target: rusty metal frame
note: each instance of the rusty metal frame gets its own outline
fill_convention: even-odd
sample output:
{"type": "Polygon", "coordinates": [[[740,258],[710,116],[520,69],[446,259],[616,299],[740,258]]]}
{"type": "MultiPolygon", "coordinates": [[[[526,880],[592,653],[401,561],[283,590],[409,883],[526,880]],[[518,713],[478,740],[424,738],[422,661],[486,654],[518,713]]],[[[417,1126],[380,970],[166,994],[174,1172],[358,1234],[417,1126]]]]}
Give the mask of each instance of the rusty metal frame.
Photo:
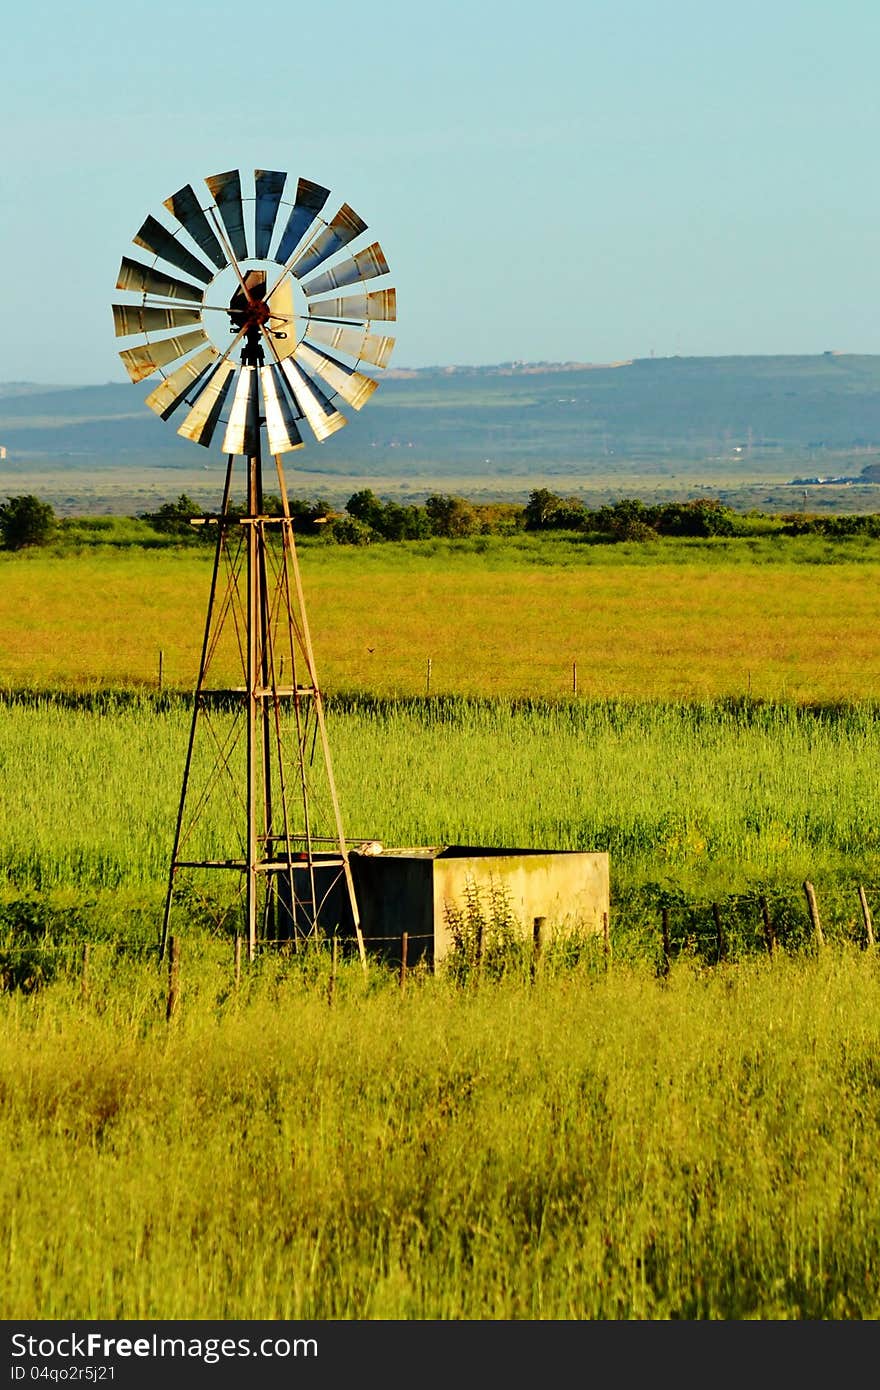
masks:
{"type": "Polygon", "coordinates": [[[164,957],[182,870],[232,870],[242,874],[248,957],[254,959],[261,939],[274,940],[278,913],[279,877],[284,876],[294,939],[298,920],[305,919],[304,937],[319,934],[321,909],[335,882],[344,879],[361,963],[366,968],[366,955],[328,739],[281,457],[273,456],[283,512],[279,518],[264,515],[260,448],[248,461],[248,511],[238,518],[231,512],[234,454],[228,457],[196,687],[166,891],[159,954],[164,957]],[[223,858],[199,858],[186,851],[209,804],[223,794],[239,826],[234,852],[223,858]],[[312,823],[310,773],[319,746],[336,834],[332,837],[315,835],[312,823]],[[244,683],[215,689],[207,681],[224,632],[231,634],[244,683]],[[214,755],[202,787],[194,787],[193,759],[200,728],[205,732],[214,755]],[[244,789],[232,763],[245,738],[247,771],[244,789]],[[319,896],[316,869],[337,868],[339,872],[319,896]],[[224,732],[219,731],[214,713],[217,703],[234,715],[224,732]],[[272,546],[271,533],[280,527],[280,546],[272,546]]]}

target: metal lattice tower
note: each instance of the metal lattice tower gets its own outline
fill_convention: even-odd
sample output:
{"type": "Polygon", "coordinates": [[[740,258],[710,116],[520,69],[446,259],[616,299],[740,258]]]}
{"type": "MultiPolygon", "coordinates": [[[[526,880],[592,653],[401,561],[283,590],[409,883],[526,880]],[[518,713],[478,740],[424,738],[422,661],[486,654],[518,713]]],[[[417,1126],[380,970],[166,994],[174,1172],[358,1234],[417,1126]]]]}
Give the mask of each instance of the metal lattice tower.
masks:
{"type": "Polygon", "coordinates": [[[369,368],[385,368],[395,341],[372,327],[396,318],[396,290],[367,286],[389,270],[379,242],[352,250],[368,227],[346,203],[327,221],[320,215],[331,192],[300,177],[292,202],[284,200],[285,173],[256,169],[252,197],[243,195],[239,170],[208,177],[203,200],[189,184],[164,201],[168,219],[146,218],[133,242],[153,255],[150,264],[124,256],[116,286],[130,301],[113,305],[116,335],[142,340],[119,353],[133,382],[160,373],[162,379],[145,401],[163,420],[188,407],[177,432],[208,449],[220,426],[227,465],[220,511],[204,521],[217,527],[214,562],[163,916],[160,955],[165,949],[172,909],[185,875],[224,870],[240,874],[249,955],[253,957],[259,939],[309,937],[322,929],[322,911],[345,895],[363,962],[364,948],[304,598],[281,456],[303,447],[302,423],[319,443],[347,423],[335,400],[359,410],[378,385],[369,368]],[[276,515],[265,511],[263,439],[272,458],[280,506],[276,515]],[[244,505],[234,502],[235,461],[245,462],[244,505]],[[324,805],[318,806],[317,780],[322,780],[324,805]],[[357,292],[336,297],[333,291],[350,286],[357,292]]]}

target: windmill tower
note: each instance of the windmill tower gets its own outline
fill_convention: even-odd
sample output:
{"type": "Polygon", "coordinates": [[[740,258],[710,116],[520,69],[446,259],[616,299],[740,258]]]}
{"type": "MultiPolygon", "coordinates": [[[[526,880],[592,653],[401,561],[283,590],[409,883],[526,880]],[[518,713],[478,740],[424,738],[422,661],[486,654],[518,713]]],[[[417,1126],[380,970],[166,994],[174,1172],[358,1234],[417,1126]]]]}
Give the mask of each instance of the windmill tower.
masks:
{"type": "Polygon", "coordinates": [[[189,887],[217,871],[237,874],[250,959],[259,940],[316,936],[343,892],[363,962],[364,947],[306,610],[282,457],[304,447],[303,430],[320,443],[347,423],[337,401],[358,411],[370,399],[395,340],[372,329],[396,318],[396,291],[373,285],[389,273],[378,241],[355,248],[368,226],[345,202],[325,221],[330,190],[301,177],[289,199],[286,173],[257,169],[246,191],[238,169],[205,178],[206,195],[187,185],[164,201],[165,219],[148,216],[132,240],[148,257],[123,257],[117,284],[128,300],[113,305],[116,336],[138,340],[119,353],[133,383],[161,376],[145,403],[164,420],[179,418],[178,434],[207,449],[219,438],[227,469],[218,512],[204,522],[217,528],[213,567],[165,900],[159,954],[164,951],[173,912],[189,887]],[[268,509],[263,468],[271,458],[279,506],[268,509]]]}

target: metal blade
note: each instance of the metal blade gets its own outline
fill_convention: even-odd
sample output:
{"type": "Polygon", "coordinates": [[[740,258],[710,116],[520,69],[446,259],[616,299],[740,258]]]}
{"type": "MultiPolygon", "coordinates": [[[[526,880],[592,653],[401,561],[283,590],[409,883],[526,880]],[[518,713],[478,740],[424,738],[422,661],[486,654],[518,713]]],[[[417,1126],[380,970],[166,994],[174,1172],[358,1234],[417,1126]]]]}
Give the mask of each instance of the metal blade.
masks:
{"type": "Polygon", "coordinates": [[[234,170],[206,178],[205,182],[212,195],[226,230],[235,255],[240,260],[248,259],[248,251],[243,212],[240,175],[238,170],[234,170]]]}
{"type": "Polygon", "coordinates": [[[151,375],[154,371],[188,353],[201,344],[208,342],[207,334],[201,329],[178,337],[172,337],[152,342],[142,346],[122,351],[119,354],[132,381],[137,382],[151,375]]]}
{"type": "Polygon", "coordinates": [[[152,216],[148,216],[138,233],[133,239],[134,243],[148,250],[207,285],[213,278],[214,272],[204,265],[198,258],[183,247],[174,235],[152,216]]]}
{"type": "Polygon", "coordinates": [[[385,367],[391,355],[395,342],[393,337],[372,334],[357,328],[337,327],[332,324],[317,323],[309,323],[306,333],[307,340],[322,342],[359,360],[371,363],[381,368],[385,367]]]}
{"type": "Polygon", "coordinates": [[[139,306],[114,305],[112,306],[116,336],[124,336],[186,326],[201,322],[201,311],[196,309],[150,308],[139,306]]]}
{"type": "Polygon", "coordinates": [[[211,375],[189,412],[178,429],[178,434],[206,447],[210,444],[236,368],[228,359],[223,359],[211,375]]]}
{"type": "Polygon", "coordinates": [[[200,302],[204,300],[204,290],[164,275],[154,269],[127,257],[123,257],[116,285],[117,289],[128,291],[148,293],[174,299],[190,300],[200,302]]]}
{"type": "Polygon", "coordinates": [[[292,354],[297,344],[296,317],[294,312],[293,285],[288,275],[278,284],[267,300],[272,315],[279,317],[274,323],[271,319],[264,327],[263,332],[271,335],[274,353],[279,360],[292,354]]]}
{"type": "Polygon", "coordinates": [[[267,431],[269,452],[275,455],[292,451],[303,447],[303,441],[296,424],[295,418],[282,385],[282,375],[280,367],[270,364],[259,369],[267,431]]]}
{"type": "Polygon", "coordinates": [[[347,419],[332,404],[317,385],[310,381],[291,356],[282,363],[282,370],[296,405],[308,423],[319,442],[325,439],[347,424],[347,419]]]}
{"type": "Polygon", "coordinates": [[[366,229],[368,225],[345,203],[331,221],[306,249],[292,267],[292,273],[300,279],[326,260],[342,247],[352,241],[366,229]]]}
{"type": "Polygon", "coordinates": [[[206,347],[173,372],[166,378],[147,396],[145,404],[163,419],[168,419],[175,409],[181,404],[210,366],[220,355],[215,347],[206,347]]]}
{"type": "Polygon", "coordinates": [[[259,425],[257,413],[255,409],[257,384],[256,368],[249,366],[243,366],[237,383],[231,410],[222,445],[223,452],[227,454],[244,454],[250,457],[256,454],[259,442],[259,425]]]}
{"type": "Polygon", "coordinates": [[[379,243],[376,242],[301,286],[306,295],[311,296],[360,281],[364,281],[389,272],[389,267],[379,243]]]}
{"type": "Polygon", "coordinates": [[[396,320],[396,290],[389,289],[365,294],[313,302],[309,304],[309,316],[362,322],[373,320],[396,320]]]}
{"type": "Polygon", "coordinates": [[[260,259],[267,259],[280,199],[286,180],[286,173],[259,169],[255,173],[256,202],[255,213],[255,258],[260,259]]]}
{"type": "Polygon", "coordinates": [[[210,225],[206,216],[191,185],[187,185],[164,201],[163,205],[172,213],[218,269],[225,269],[229,262],[227,255],[210,225]]]}
{"type": "Polygon", "coordinates": [[[299,364],[308,366],[321,377],[349,404],[358,411],[376,389],[378,382],[346,366],[321,350],[301,342],[295,351],[294,356],[299,364]]]}
{"type": "Polygon", "coordinates": [[[326,202],[331,191],[304,178],[300,178],[297,187],[296,199],[278,247],[275,258],[279,263],[286,263],[326,202]]]}

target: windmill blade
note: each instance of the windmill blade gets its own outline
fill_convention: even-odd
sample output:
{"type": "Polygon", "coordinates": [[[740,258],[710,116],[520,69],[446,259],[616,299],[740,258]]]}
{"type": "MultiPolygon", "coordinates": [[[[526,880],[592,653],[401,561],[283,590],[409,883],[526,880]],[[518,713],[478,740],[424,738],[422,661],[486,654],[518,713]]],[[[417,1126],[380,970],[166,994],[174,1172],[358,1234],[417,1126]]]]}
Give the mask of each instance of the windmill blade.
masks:
{"type": "Polygon", "coordinates": [[[203,349],[169,375],[148,396],[145,401],[149,408],[163,419],[168,419],[173,412],[184,400],[188,394],[214,361],[219,357],[219,352],[212,345],[203,349]]]}
{"type": "Polygon", "coordinates": [[[236,368],[228,359],[222,359],[197,397],[191,409],[178,429],[178,434],[206,447],[210,444],[231,384],[236,368]]]}
{"type": "Polygon", "coordinates": [[[283,379],[280,366],[270,365],[259,368],[267,432],[269,452],[274,455],[285,453],[304,447],[302,438],[297,427],[296,420],[282,385],[283,379]]]}
{"type": "Polygon", "coordinates": [[[292,274],[299,280],[367,229],[367,224],[345,203],[331,221],[292,265],[292,274]]]}
{"type": "Polygon", "coordinates": [[[250,457],[256,454],[259,444],[259,418],[256,406],[257,377],[255,367],[242,366],[237,384],[222,446],[223,452],[227,454],[244,454],[250,457]]]}
{"type": "Polygon", "coordinates": [[[117,289],[134,292],[150,293],[167,298],[204,302],[204,290],[163,274],[153,268],[123,256],[116,285],[117,289]]]}
{"type": "Polygon", "coordinates": [[[331,191],[301,177],[298,182],[295,202],[290,214],[276,252],[275,259],[280,263],[286,263],[324,206],[331,191]]]}
{"type": "Polygon", "coordinates": [[[259,169],[255,173],[256,202],[255,213],[255,259],[267,259],[279,204],[286,180],[286,173],[259,169]]]}
{"type": "Polygon", "coordinates": [[[148,250],[207,285],[213,278],[214,273],[195,256],[183,247],[176,237],[152,216],[148,216],[137,234],[133,239],[134,243],[148,250]]]}
{"type": "Polygon", "coordinates": [[[312,347],[302,341],[293,354],[299,364],[308,366],[328,383],[353,408],[359,410],[375,390],[378,384],[374,379],[348,367],[320,349],[312,347]]]}
{"type": "Polygon", "coordinates": [[[125,336],[187,326],[201,322],[201,312],[195,309],[151,308],[140,306],[130,306],[113,304],[112,307],[116,337],[125,336]]]}
{"type": "Polygon", "coordinates": [[[300,368],[294,358],[290,357],[282,363],[282,369],[297,408],[308,423],[318,441],[322,441],[347,424],[347,419],[333,405],[317,385],[310,380],[300,368]]]}
{"type": "Polygon", "coordinates": [[[310,303],[308,307],[308,315],[328,319],[339,319],[360,322],[374,320],[396,320],[396,290],[389,289],[360,295],[341,297],[310,303]]]}
{"type": "Polygon", "coordinates": [[[389,267],[379,243],[375,242],[352,257],[327,270],[302,286],[304,292],[307,296],[322,293],[360,281],[364,281],[388,273],[389,267]]]}
{"type": "Polygon", "coordinates": [[[187,185],[162,203],[183,226],[196,243],[219,270],[225,269],[229,261],[207,218],[191,185],[187,185]]]}
{"type": "Polygon", "coordinates": [[[238,260],[248,259],[248,251],[244,220],[240,175],[238,170],[234,170],[206,178],[205,182],[214,199],[234,253],[238,260]]]}
{"type": "Polygon", "coordinates": [[[123,350],[119,354],[132,381],[137,382],[151,375],[154,371],[188,353],[201,344],[208,342],[207,334],[201,329],[184,335],[155,341],[139,347],[123,350]]]}
{"type": "Polygon", "coordinates": [[[357,328],[340,327],[320,322],[310,323],[305,336],[308,341],[325,343],[328,347],[341,351],[358,360],[368,362],[382,368],[386,367],[396,340],[392,337],[372,334],[357,328]]]}

